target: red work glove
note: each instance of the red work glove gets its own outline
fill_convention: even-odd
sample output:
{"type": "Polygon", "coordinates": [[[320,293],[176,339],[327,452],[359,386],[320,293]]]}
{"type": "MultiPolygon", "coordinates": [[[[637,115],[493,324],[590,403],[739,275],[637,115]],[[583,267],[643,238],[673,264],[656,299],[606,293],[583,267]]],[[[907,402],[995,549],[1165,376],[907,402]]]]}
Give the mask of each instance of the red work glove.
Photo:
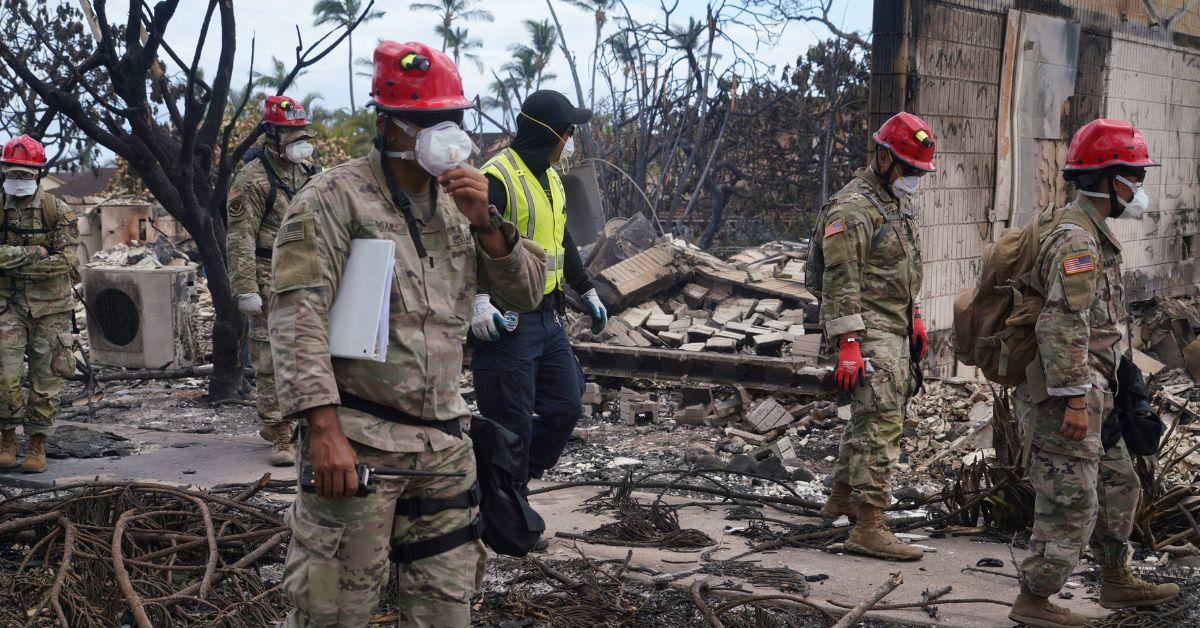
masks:
{"type": "Polygon", "coordinates": [[[919,361],[924,359],[928,350],[929,344],[927,332],[919,308],[915,308],[913,316],[913,329],[911,339],[912,350],[916,353],[919,361]]]}
{"type": "Polygon", "coordinates": [[[839,341],[838,363],[834,373],[834,378],[838,388],[844,391],[851,391],[865,379],[865,362],[861,354],[857,339],[847,338],[839,341]]]}

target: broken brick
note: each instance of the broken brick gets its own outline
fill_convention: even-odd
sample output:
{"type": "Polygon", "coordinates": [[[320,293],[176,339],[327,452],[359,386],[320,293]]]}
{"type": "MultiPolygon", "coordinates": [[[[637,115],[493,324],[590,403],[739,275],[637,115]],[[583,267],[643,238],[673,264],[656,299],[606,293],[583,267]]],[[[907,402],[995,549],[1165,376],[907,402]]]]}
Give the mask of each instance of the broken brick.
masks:
{"type": "Polygon", "coordinates": [[[773,398],[769,397],[757,403],[745,416],[744,422],[760,435],[787,425],[795,421],[795,417],[773,398]]]}

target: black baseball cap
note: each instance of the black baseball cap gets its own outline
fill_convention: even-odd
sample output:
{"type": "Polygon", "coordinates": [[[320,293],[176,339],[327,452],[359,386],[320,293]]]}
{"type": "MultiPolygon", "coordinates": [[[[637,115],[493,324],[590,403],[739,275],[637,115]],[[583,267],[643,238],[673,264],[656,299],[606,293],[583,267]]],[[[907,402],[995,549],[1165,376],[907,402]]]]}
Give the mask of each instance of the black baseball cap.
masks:
{"type": "Polygon", "coordinates": [[[522,105],[521,112],[527,116],[555,129],[560,132],[570,125],[578,125],[585,124],[591,120],[593,113],[591,109],[575,107],[565,95],[553,90],[539,90],[528,96],[522,105]]]}

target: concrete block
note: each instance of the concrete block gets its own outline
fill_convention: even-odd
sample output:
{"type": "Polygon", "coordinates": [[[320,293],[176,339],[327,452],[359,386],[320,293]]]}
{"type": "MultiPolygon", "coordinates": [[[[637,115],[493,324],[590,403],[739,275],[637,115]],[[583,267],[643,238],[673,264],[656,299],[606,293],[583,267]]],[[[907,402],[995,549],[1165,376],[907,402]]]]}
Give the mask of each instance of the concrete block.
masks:
{"type": "Polygon", "coordinates": [[[752,429],[759,434],[763,434],[787,425],[795,421],[795,417],[773,398],[768,397],[755,404],[745,416],[744,421],[752,429]]]}
{"type": "Polygon", "coordinates": [[[651,401],[635,401],[626,405],[622,403],[622,418],[627,425],[631,426],[641,423],[653,423],[658,421],[658,403],[651,401]]]}
{"type": "Polygon", "coordinates": [[[751,345],[755,350],[758,355],[771,355],[778,354],[784,345],[791,341],[791,336],[785,333],[779,332],[756,335],[751,338],[751,345]]]}
{"type": "Polygon", "coordinates": [[[803,309],[787,309],[781,311],[778,316],[779,320],[791,321],[795,321],[799,323],[802,323],[805,317],[805,313],[803,309]]]}
{"type": "Polygon", "coordinates": [[[715,333],[713,338],[726,338],[735,341],[736,345],[740,347],[746,340],[747,334],[739,332],[726,330],[721,330],[715,333]]]}
{"type": "Polygon", "coordinates": [[[678,348],[683,351],[698,352],[705,350],[706,346],[706,342],[694,342],[690,343],[685,343],[678,348]]]}
{"type": "Polygon", "coordinates": [[[778,316],[782,310],[782,301],[779,299],[761,299],[754,309],[754,312],[762,314],[765,316],[773,318],[778,316]]]}
{"type": "Polygon", "coordinates": [[[687,330],[688,339],[692,342],[703,342],[714,336],[717,331],[716,329],[706,326],[694,326],[687,330]]]}
{"type": "Polygon", "coordinates": [[[669,331],[660,331],[657,336],[670,347],[675,348],[679,347],[684,344],[688,337],[685,332],[669,331]]]}
{"type": "Polygon", "coordinates": [[[669,330],[671,325],[674,321],[674,317],[669,314],[651,314],[644,323],[644,327],[652,331],[659,332],[669,330]]]}
{"type": "Polygon", "coordinates": [[[622,312],[618,317],[629,324],[633,328],[642,327],[651,315],[650,310],[639,307],[637,308],[630,308],[622,312]]]}
{"type": "Polygon", "coordinates": [[[727,337],[714,336],[706,341],[705,348],[712,351],[727,353],[735,353],[738,348],[738,341],[727,337]]]}
{"type": "Polygon", "coordinates": [[[673,417],[676,423],[684,425],[706,426],[710,426],[710,409],[703,406],[688,406],[677,410],[673,417]]]}
{"type": "Polygon", "coordinates": [[[710,290],[706,287],[693,283],[689,283],[682,288],[681,293],[686,303],[690,308],[699,309],[703,308],[705,297],[709,294],[710,290]]]}
{"type": "Polygon", "coordinates": [[[731,427],[726,427],[724,431],[726,435],[740,438],[750,445],[764,445],[767,441],[766,436],[731,427]]]}
{"type": "Polygon", "coordinates": [[[678,331],[686,334],[687,329],[693,326],[693,319],[689,317],[683,318],[675,318],[668,328],[671,331],[678,331]]]}

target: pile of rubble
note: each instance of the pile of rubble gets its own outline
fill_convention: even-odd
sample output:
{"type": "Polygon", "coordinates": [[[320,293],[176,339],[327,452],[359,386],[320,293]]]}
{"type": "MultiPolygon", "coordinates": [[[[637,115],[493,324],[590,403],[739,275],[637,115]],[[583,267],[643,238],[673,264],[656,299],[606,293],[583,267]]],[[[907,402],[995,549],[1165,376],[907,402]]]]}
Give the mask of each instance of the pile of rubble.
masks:
{"type": "MultiPolygon", "coordinates": [[[[808,247],[803,243],[774,242],[740,252],[724,261],[670,236],[657,237],[649,221],[639,213],[632,218],[611,221],[595,244],[585,248],[588,269],[604,302],[614,315],[599,340],[612,346],[674,349],[689,352],[745,353],[763,356],[814,356],[819,349],[819,335],[806,334],[805,320],[815,321],[816,300],[804,287],[803,262],[808,247]]],[[[578,337],[587,336],[581,324],[573,329],[578,337]]]]}
{"type": "Polygon", "coordinates": [[[117,244],[109,248],[96,252],[85,265],[89,267],[128,267],[142,269],[152,269],[170,266],[185,266],[192,263],[184,253],[180,251],[166,238],[144,244],[137,241],[117,244]]]}

